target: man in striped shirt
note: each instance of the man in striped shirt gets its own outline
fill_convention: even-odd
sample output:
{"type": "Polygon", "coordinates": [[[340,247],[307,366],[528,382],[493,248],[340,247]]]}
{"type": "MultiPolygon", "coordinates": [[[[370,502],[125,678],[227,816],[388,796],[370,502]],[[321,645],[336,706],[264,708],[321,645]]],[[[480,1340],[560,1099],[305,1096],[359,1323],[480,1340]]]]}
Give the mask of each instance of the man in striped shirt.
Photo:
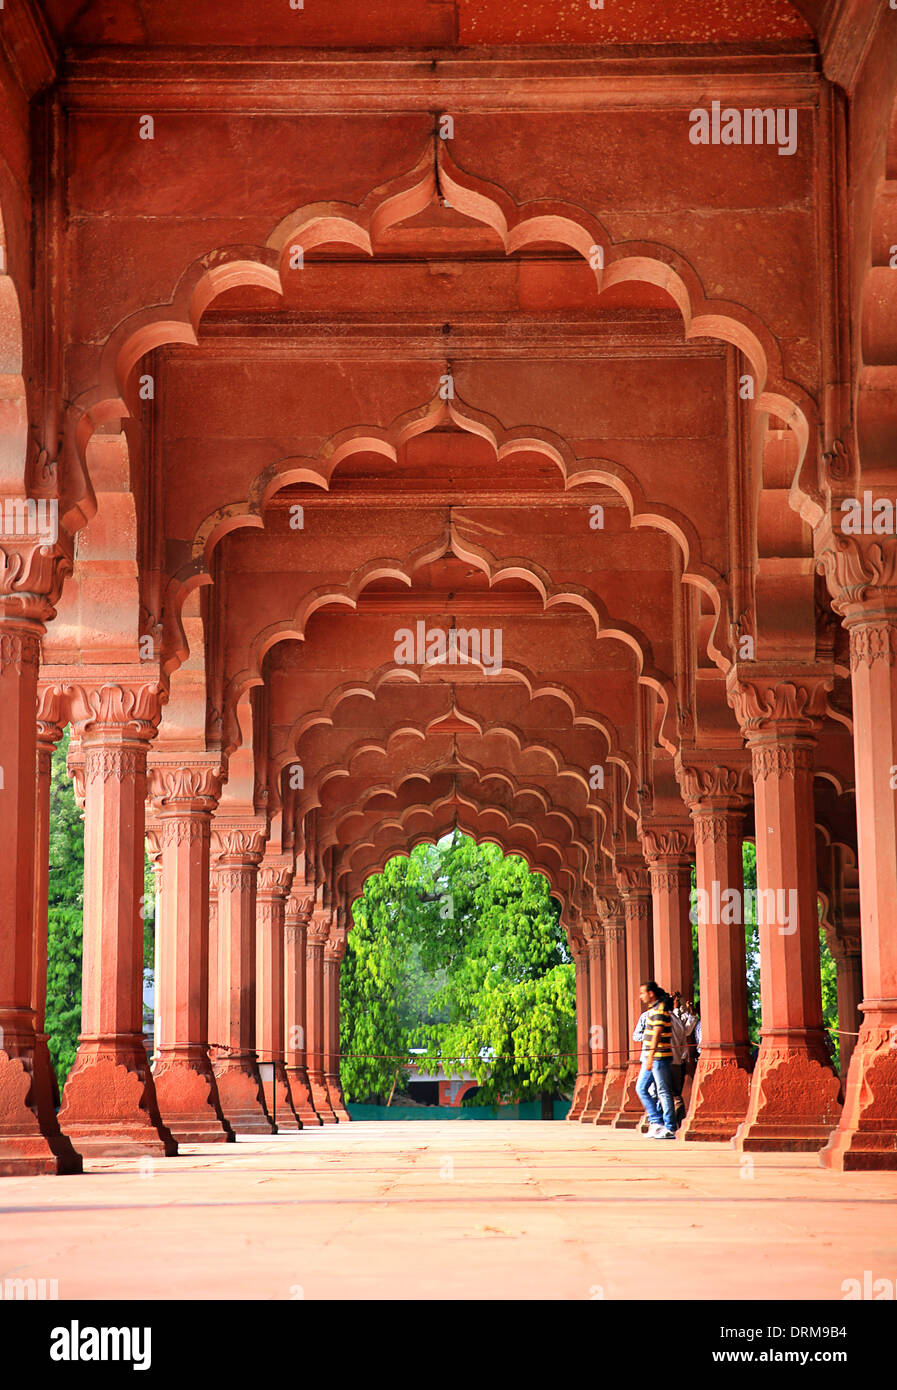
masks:
{"type": "Polygon", "coordinates": [[[641,1069],[636,1088],[649,1120],[648,1134],[653,1138],[670,1139],[675,1137],[677,1126],[675,1110],[675,1096],[671,1071],[673,1055],[671,1018],[668,997],[654,979],[640,985],[640,999],[642,1006],[648,1013],[641,1054],[641,1069]]]}

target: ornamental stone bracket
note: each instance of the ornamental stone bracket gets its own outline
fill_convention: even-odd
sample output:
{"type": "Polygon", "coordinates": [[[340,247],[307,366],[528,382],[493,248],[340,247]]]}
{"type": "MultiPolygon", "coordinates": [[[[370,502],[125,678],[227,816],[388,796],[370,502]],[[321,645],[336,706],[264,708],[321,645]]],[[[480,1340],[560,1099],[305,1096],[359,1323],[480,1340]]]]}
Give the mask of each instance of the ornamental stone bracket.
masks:
{"type": "Polygon", "coordinates": [[[826,714],[826,697],[834,682],[834,670],[816,665],[801,668],[792,666],[757,668],[740,663],[732,667],[727,676],[727,698],[734,711],[743,734],[750,744],[770,738],[788,737],[814,739],[826,714]]]}
{"type": "Polygon", "coordinates": [[[211,852],[213,868],[217,871],[226,866],[251,867],[260,863],[264,853],[267,835],[267,823],[264,817],[234,819],[215,815],[212,822],[211,852]]]}
{"type": "Polygon", "coordinates": [[[148,771],[148,791],[158,816],[194,812],[212,812],[217,804],[226,772],[220,752],[177,752],[154,749],[150,755],[148,771]]]}
{"type": "Polygon", "coordinates": [[[750,753],[743,747],[738,749],[680,749],[675,760],[676,775],[684,801],[692,812],[697,808],[743,809],[753,793],[750,753]]]}
{"type": "Polygon", "coordinates": [[[53,619],[65,579],[73,573],[73,542],[66,532],[61,531],[55,545],[42,545],[39,541],[29,542],[20,538],[7,540],[0,533],[0,625],[11,623],[30,623],[38,625],[38,631],[53,619]]]}

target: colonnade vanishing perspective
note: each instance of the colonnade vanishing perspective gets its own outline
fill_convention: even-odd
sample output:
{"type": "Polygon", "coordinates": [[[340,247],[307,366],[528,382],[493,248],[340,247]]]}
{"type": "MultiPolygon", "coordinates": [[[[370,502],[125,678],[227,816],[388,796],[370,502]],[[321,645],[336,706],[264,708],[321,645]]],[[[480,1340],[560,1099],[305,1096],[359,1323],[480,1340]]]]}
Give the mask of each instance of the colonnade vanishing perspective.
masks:
{"type": "Polygon", "coordinates": [[[339,37],[316,16],[272,18],[266,46],[216,44],[197,5],[193,45],[163,16],[143,46],[96,30],[98,7],[23,4],[0,32],[0,385],[0,819],[0,1174],[76,1172],[85,1156],[174,1153],[183,1144],[347,1120],[339,1076],[339,979],[354,902],[390,857],[457,827],[519,855],[549,880],[577,969],[578,1072],[570,1119],[626,1127],[640,1121],[631,1037],[642,979],[691,994],[690,868],[696,867],[702,1048],[681,1141],[732,1141],[738,1150],[815,1150],[828,1168],[897,1168],[897,16],[886,4],[759,5],[736,33],[722,11],[673,47],[639,0],[640,42],[567,33],[554,5],[536,5],[525,36],[507,37],[498,5],[482,0],[474,36],[439,26],[467,0],[439,0],[393,51],[364,5],[342,6],[339,37]],[[82,1034],[57,1112],[45,1032],[50,757],[65,731],[85,829],[82,1034]],[[787,114],[795,144],[693,140],[695,108],[722,100],[734,111],[787,114]],[[754,1064],[748,1036],[742,843],[756,842],[762,1022],[754,1064]],[[151,1068],[141,1032],[145,851],[156,886],[156,1030],[151,1068]],[[822,1022],[820,927],[837,962],[842,1075],[834,1074],[822,1022]]]}

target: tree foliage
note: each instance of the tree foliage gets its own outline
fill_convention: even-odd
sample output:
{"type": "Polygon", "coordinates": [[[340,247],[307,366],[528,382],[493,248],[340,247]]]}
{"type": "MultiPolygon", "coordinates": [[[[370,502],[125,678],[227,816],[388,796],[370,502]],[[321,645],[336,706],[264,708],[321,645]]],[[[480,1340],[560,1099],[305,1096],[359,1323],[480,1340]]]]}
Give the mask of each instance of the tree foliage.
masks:
{"type": "MultiPolygon", "coordinates": [[[[427,1049],[421,1065],[474,1075],[480,1084],[477,1103],[527,1099],[570,1088],[575,1077],[575,975],[557,910],[544,877],[531,873],[522,859],[457,833],[437,846],[417,846],[409,856],[391,860],[382,874],[371,877],[355,909],[342,993],[342,1052],[354,1055],[343,1061],[342,1076],[348,1097],[358,1099],[390,1092],[398,1063],[358,1057],[361,1052],[405,1054],[414,1046],[427,1049]]],[[[398,1084],[407,1081],[407,1068],[398,1067],[398,1084]]]]}
{"type": "Polygon", "coordinates": [[[74,1060],[81,1021],[81,994],[84,840],[84,826],[65,765],[69,739],[67,732],[53,754],[51,767],[48,900],[48,948],[46,1026],[50,1055],[61,1087],[74,1060]]]}

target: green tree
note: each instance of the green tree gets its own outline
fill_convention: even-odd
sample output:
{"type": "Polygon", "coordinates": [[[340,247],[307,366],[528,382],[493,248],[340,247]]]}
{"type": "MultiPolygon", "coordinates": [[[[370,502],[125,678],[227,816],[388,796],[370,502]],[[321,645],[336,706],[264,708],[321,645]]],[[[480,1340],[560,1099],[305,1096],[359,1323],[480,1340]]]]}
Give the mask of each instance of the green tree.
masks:
{"type": "Polygon", "coordinates": [[[66,766],[69,737],[67,731],[51,758],[48,905],[48,948],[46,1026],[50,1055],[61,1087],[74,1060],[81,1020],[82,922],[83,914],[84,827],[66,766]]]}
{"type": "MultiPolygon", "coordinates": [[[[343,1053],[406,1054],[410,1047],[424,1047],[429,1065],[444,1061],[446,1072],[469,1070],[482,1084],[477,1101],[524,1100],[570,1088],[575,1077],[575,973],[559,923],[559,910],[542,875],[530,873],[524,861],[457,833],[437,846],[417,846],[409,856],[391,860],[382,874],[370,878],[356,907],[344,972],[341,1036],[343,1053]]],[[[408,1071],[392,1061],[353,1057],[344,1060],[342,1074],[347,1096],[358,1099],[389,1092],[396,1078],[403,1085],[408,1071]]]]}

